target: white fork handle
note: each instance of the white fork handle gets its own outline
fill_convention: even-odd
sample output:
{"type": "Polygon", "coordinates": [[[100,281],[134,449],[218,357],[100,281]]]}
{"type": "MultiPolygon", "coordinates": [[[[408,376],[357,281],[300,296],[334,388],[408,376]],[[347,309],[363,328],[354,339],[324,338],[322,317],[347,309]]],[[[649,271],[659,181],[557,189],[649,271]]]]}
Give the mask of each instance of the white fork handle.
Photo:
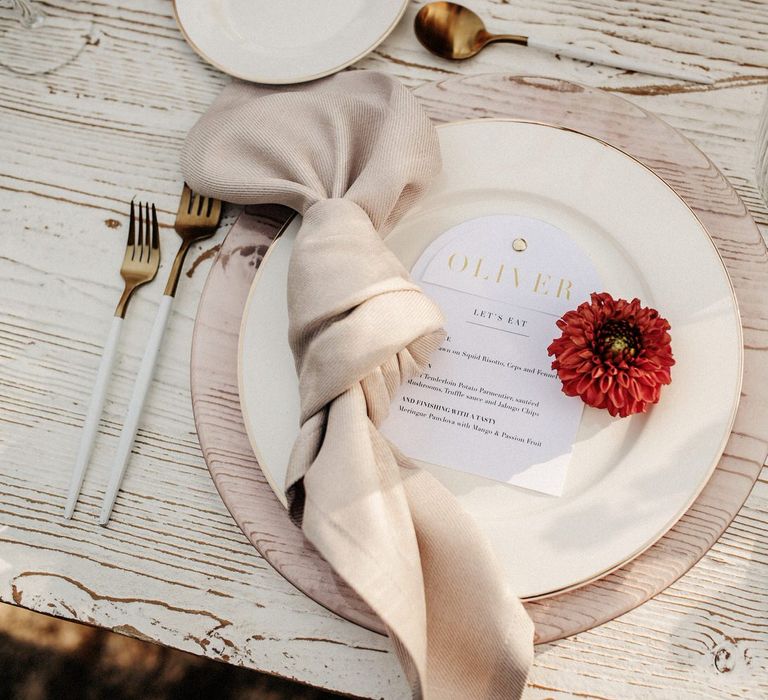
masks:
{"type": "Polygon", "coordinates": [[[527,46],[562,56],[588,62],[659,76],[673,78],[703,84],[710,84],[715,83],[713,79],[701,73],[684,69],[678,69],[615,54],[597,51],[572,45],[529,37],[527,42],[527,46]]]}
{"type": "Polygon", "coordinates": [[[173,296],[163,295],[135,382],[127,413],[120,437],[116,455],[111,468],[110,479],[104,498],[98,524],[107,525],[127,466],[142,410],[154,374],[154,370],[170,312],[173,296]]]}
{"type": "Polygon", "coordinates": [[[117,353],[117,348],[123,321],[122,317],[114,316],[112,322],[110,330],[100,361],[94,386],[83,427],[78,451],[74,467],[71,475],[70,484],[64,511],[64,517],[70,519],[74,511],[92,452],[98,428],[99,421],[104,405],[108,383],[111,375],[117,353]]]}

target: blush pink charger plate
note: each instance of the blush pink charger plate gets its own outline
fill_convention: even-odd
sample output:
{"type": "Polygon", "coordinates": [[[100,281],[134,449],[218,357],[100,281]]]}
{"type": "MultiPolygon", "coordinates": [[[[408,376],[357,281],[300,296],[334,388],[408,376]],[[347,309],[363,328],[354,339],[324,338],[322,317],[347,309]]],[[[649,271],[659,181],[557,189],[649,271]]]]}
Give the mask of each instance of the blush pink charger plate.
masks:
{"type": "MultiPolygon", "coordinates": [[[[765,316],[765,247],[754,223],[739,196],[708,158],[674,128],[624,99],[605,92],[554,79],[487,75],[452,79],[421,87],[415,92],[436,123],[475,118],[517,118],[571,128],[607,141],[654,169],[694,210],[715,241],[733,280],[745,331],[744,388],[732,435],[714,473],[690,509],[657,543],[621,568],[578,588],[525,604],[536,625],[536,643],[551,641],[584,631],[627,612],[665,589],[693,566],[719,538],[748,497],[766,456],[766,383],[760,375],[761,353],[749,347],[750,321],[765,316]]],[[[382,633],[382,623],[336,575],[294,526],[263,475],[249,443],[239,403],[237,365],[239,327],[250,287],[261,259],[291,212],[283,207],[248,207],[228,233],[209,275],[199,307],[192,348],[191,381],[195,421],[204,456],[219,493],[238,525],[264,558],[289,581],[314,600],[344,618],[382,633]]]]}

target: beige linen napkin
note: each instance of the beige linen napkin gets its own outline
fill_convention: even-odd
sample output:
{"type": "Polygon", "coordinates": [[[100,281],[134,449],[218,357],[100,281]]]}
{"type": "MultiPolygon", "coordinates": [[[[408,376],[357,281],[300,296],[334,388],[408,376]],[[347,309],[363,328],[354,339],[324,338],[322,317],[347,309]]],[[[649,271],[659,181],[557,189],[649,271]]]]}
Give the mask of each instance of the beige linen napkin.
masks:
{"type": "Polygon", "coordinates": [[[442,316],[381,239],[422,192],[440,167],[437,133],[413,96],[398,81],[381,74],[359,71],[288,89],[274,90],[238,82],[229,85],[188,135],[182,156],[182,171],[191,188],[205,194],[240,204],[277,203],[292,207],[303,215],[288,272],[289,336],[299,379],[301,399],[301,431],[292,452],[286,485],[291,516],[318,550],[382,619],[394,644],[415,698],[518,698],[532,660],[533,626],[519,600],[509,591],[491,549],[476,525],[442,484],[407,460],[378,430],[401,383],[420,373],[443,339],[442,316]]]}

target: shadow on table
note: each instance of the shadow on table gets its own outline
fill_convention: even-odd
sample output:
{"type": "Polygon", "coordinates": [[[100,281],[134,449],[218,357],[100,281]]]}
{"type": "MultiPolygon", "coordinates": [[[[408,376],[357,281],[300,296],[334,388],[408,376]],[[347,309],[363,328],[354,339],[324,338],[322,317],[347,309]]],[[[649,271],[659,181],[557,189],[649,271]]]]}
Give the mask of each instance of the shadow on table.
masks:
{"type": "Polygon", "coordinates": [[[0,603],[0,698],[11,700],[75,700],[97,700],[105,697],[111,700],[154,700],[204,698],[223,700],[333,700],[341,696],[226,664],[99,629],[57,619],[0,603]]]}

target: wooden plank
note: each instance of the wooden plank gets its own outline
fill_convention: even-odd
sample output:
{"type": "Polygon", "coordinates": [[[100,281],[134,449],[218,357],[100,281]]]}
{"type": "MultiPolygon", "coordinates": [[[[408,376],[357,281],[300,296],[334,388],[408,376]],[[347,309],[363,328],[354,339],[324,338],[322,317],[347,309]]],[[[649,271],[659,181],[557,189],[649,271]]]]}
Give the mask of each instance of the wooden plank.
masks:
{"type": "MultiPolygon", "coordinates": [[[[25,77],[0,69],[0,213],[6,223],[0,228],[0,577],[0,599],[72,619],[80,619],[212,657],[362,696],[402,697],[402,685],[386,640],[336,618],[288,585],[253,550],[225,510],[206,471],[193,430],[187,367],[193,319],[210,258],[183,282],[112,529],[98,528],[95,519],[131,384],[161,291],[159,285],[142,290],[134,301],[78,518],[65,524],[59,515],[96,365],[118,289],[118,268],[128,202],[134,194],[151,198],[160,208],[165,272],[176,241],[170,228],[180,186],[178,152],[186,132],[227,79],[197,59],[175,28],[169,2],[102,0],[79,4],[94,16],[91,35],[77,60],[51,74],[25,77]]],[[[386,70],[413,86],[452,75],[499,71],[550,75],[615,90],[663,117],[695,141],[729,177],[758,221],[768,226],[768,211],[753,186],[753,135],[768,82],[768,17],[765,3],[730,0],[709,3],[589,0],[565,0],[557,4],[479,0],[473,4],[499,32],[513,30],[708,69],[719,79],[715,86],[680,89],[669,82],[499,45],[467,64],[450,64],[427,55],[414,40],[409,25],[420,3],[414,3],[393,35],[357,67],[386,70]]],[[[765,694],[767,593],[768,474],[764,473],[744,509],[706,558],[667,592],[616,621],[539,651],[527,697],[755,697],[765,694]]],[[[221,241],[221,236],[193,250],[193,259],[221,241]]],[[[767,321],[754,321],[759,345],[767,321]]],[[[0,14],[0,38],[8,20],[0,14]]]]}

